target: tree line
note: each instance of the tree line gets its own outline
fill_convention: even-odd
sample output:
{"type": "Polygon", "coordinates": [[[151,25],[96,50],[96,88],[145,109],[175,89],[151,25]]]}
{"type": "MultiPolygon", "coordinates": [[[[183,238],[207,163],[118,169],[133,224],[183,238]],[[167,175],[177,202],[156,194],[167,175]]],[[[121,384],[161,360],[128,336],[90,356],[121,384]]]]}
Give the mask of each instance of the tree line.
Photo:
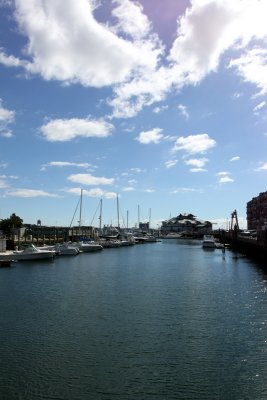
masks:
{"type": "Polygon", "coordinates": [[[14,213],[8,218],[0,220],[0,231],[5,235],[9,235],[12,233],[12,229],[17,228],[21,228],[23,225],[23,219],[22,219],[14,213]]]}

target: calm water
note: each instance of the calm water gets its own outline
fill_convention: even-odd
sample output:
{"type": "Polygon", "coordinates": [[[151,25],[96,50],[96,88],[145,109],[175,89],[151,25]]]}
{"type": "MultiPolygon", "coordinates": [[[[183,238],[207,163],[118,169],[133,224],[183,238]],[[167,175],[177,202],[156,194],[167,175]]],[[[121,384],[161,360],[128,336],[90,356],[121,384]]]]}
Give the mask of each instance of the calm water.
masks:
{"type": "Polygon", "coordinates": [[[42,262],[18,263],[13,269],[0,269],[0,400],[50,399],[57,400],[125,400],[230,399],[266,400],[267,393],[267,275],[254,263],[227,250],[224,258],[221,250],[203,251],[200,242],[168,240],[162,242],[117,249],[107,249],[100,253],[58,258],[53,262],[42,262]]]}

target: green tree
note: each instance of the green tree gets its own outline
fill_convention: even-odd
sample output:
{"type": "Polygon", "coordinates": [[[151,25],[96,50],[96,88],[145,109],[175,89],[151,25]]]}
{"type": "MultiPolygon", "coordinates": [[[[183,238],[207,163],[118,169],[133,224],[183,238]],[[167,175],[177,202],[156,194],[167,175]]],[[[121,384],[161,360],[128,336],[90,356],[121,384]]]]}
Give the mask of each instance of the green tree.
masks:
{"type": "Polygon", "coordinates": [[[4,234],[9,235],[10,235],[12,229],[15,228],[21,228],[23,225],[23,220],[18,216],[14,213],[10,216],[11,217],[6,219],[0,220],[0,230],[2,230],[4,234]]]}

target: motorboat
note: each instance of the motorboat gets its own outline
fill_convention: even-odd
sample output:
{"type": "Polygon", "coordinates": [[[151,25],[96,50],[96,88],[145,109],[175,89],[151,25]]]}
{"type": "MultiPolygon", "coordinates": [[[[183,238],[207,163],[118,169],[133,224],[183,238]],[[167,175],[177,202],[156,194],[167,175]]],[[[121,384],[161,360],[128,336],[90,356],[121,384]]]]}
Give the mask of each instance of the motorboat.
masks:
{"type": "Polygon", "coordinates": [[[1,259],[4,260],[12,260],[23,261],[47,259],[53,259],[56,253],[54,250],[49,250],[37,248],[35,245],[31,244],[23,249],[23,250],[10,251],[5,253],[6,254],[1,254],[1,259]]]}
{"type": "Polygon", "coordinates": [[[168,233],[164,236],[162,237],[165,239],[177,239],[182,237],[181,233],[175,232],[170,232],[168,233]]]}
{"type": "Polygon", "coordinates": [[[204,235],[203,237],[202,246],[203,248],[208,249],[215,249],[216,245],[215,243],[215,239],[213,235],[204,235]]]}
{"type": "Polygon", "coordinates": [[[114,248],[121,247],[122,245],[122,241],[118,239],[101,239],[100,243],[103,248],[114,248]]]}
{"type": "Polygon", "coordinates": [[[74,245],[70,242],[66,242],[68,243],[63,243],[57,244],[54,246],[55,250],[56,251],[58,255],[76,255],[80,253],[80,249],[74,245]]]}
{"type": "Polygon", "coordinates": [[[85,241],[81,241],[79,242],[73,242],[72,241],[71,246],[76,247],[81,251],[84,252],[90,252],[103,250],[103,246],[100,244],[96,242],[92,241],[84,242],[85,241]]]}

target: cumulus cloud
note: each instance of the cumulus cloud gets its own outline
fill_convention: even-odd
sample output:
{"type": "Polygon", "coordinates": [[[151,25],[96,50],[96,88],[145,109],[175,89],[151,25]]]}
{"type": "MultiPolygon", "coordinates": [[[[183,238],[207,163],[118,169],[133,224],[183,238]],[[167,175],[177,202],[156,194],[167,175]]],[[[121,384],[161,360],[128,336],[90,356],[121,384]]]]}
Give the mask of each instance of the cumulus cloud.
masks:
{"type": "Polygon", "coordinates": [[[138,141],[142,144],[148,144],[152,143],[157,144],[162,140],[164,136],[161,132],[162,132],[162,129],[156,128],[153,129],[149,131],[141,132],[136,139],[138,141]]]}
{"type": "Polygon", "coordinates": [[[185,164],[194,167],[189,170],[192,172],[202,172],[207,170],[204,167],[208,161],[208,159],[206,158],[202,158],[200,159],[191,159],[185,160],[185,164]]]}
{"type": "Polygon", "coordinates": [[[231,178],[230,173],[225,171],[220,171],[222,172],[217,173],[218,178],[219,176],[219,181],[218,181],[220,184],[233,183],[235,179],[231,178]]]}
{"type": "Polygon", "coordinates": [[[68,177],[67,179],[72,182],[79,183],[83,185],[112,185],[114,182],[114,178],[96,177],[90,174],[73,174],[69,176],[68,177]]]}
{"type": "Polygon", "coordinates": [[[139,40],[145,38],[149,33],[151,29],[151,24],[147,17],[143,12],[143,8],[140,4],[127,0],[115,0],[112,2],[118,6],[112,11],[112,15],[117,18],[117,24],[113,29],[118,32],[122,31],[129,36],[134,39],[138,39],[139,40]]]}
{"type": "Polygon", "coordinates": [[[8,67],[13,67],[26,66],[26,63],[18,59],[18,58],[11,55],[10,56],[6,55],[5,51],[1,48],[0,49],[0,63],[8,67]]]}
{"type": "Polygon", "coordinates": [[[63,142],[72,140],[78,137],[82,137],[86,138],[91,137],[103,138],[111,135],[111,131],[114,129],[113,125],[103,120],[81,119],[74,118],[72,119],[58,119],[52,120],[47,123],[40,128],[42,134],[45,139],[52,142],[58,141],[63,142]]]}
{"type": "Polygon", "coordinates": [[[179,137],[176,141],[172,150],[174,152],[181,150],[185,151],[188,154],[190,154],[205,153],[216,145],[216,144],[215,140],[210,138],[208,134],[198,134],[196,135],[190,135],[186,137],[179,137]]]}
{"type": "Polygon", "coordinates": [[[127,0],[113,2],[113,16],[117,19],[114,26],[99,23],[94,17],[94,13],[97,2],[90,0],[65,0],[63,9],[53,0],[47,0],[43,2],[32,0],[17,0],[15,4],[15,17],[20,30],[27,38],[27,44],[25,50],[28,59],[21,60],[2,51],[0,61],[9,66],[23,66],[28,73],[41,75],[45,80],[57,80],[69,83],[74,83],[78,82],[85,86],[91,86],[100,87],[124,81],[131,73],[133,69],[155,65],[160,49],[155,36],[148,36],[150,31],[150,24],[147,18],[143,13],[141,6],[127,0]],[[131,17],[131,24],[127,23],[131,17]]]}
{"type": "Polygon", "coordinates": [[[197,84],[211,72],[216,72],[225,52],[230,49],[236,50],[232,55],[229,67],[246,81],[255,84],[259,89],[260,94],[267,93],[266,52],[264,41],[267,37],[266,13],[267,9],[266,0],[244,0],[240,1],[226,0],[192,0],[185,13],[179,20],[176,36],[168,55],[156,33],[152,33],[152,26],[142,7],[137,1],[123,0],[114,0],[111,4],[112,22],[104,23],[97,22],[95,9],[102,6],[100,1],[88,0],[65,0],[63,9],[56,0],[39,1],[33,0],[16,0],[14,13],[20,32],[26,37],[26,45],[21,53],[25,57],[21,59],[6,53],[4,48],[0,50],[0,62],[8,67],[21,67],[29,74],[37,74],[46,80],[57,80],[66,84],[78,83],[86,87],[94,87],[113,86],[113,95],[107,103],[113,108],[112,117],[127,118],[136,115],[142,108],[164,100],[167,94],[175,88],[179,90],[189,84],[197,84]],[[252,48],[251,43],[258,45],[252,48]]]}
{"type": "Polygon", "coordinates": [[[223,184],[228,183],[232,183],[235,181],[229,176],[224,176],[219,179],[219,183],[223,184]]]}
{"type": "Polygon", "coordinates": [[[258,95],[265,95],[267,92],[267,49],[257,47],[247,51],[238,58],[231,60],[229,64],[229,68],[234,68],[238,75],[242,77],[244,81],[252,83],[256,85],[259,90],[258,95]]]}

